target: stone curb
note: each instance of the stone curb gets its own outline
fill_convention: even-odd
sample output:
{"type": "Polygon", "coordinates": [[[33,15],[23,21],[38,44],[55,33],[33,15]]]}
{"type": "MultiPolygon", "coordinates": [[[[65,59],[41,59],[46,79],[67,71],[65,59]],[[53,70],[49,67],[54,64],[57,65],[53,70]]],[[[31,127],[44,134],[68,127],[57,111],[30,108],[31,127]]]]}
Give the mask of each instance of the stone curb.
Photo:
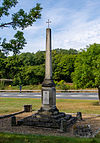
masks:
{"type": "Polygon", "coordinates": [[[0,119],[6,118],[16,115],[24,113],[26,111],[21,111],[19,112],[18,112],[6,115],[0,116],[0,119]]]}

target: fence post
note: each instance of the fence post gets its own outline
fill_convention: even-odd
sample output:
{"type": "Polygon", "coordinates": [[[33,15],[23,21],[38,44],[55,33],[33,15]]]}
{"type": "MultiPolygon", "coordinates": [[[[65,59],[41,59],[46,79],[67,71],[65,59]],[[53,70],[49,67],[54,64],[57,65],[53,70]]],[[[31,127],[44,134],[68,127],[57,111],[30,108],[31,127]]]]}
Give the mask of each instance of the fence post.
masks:
{"type": "Polygon", "coordinates": [[[98,86],[98,92],[99,104],[100,106],[100,86],[98,86]]]}

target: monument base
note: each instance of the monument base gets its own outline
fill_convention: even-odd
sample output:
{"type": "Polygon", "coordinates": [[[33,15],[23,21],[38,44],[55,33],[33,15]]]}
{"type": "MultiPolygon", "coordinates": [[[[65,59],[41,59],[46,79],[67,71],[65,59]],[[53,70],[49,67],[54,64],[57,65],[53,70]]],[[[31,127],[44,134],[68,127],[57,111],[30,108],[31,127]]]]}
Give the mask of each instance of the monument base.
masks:
{"type": "Polygon", "coordinates": [[[77,118],[78,117],[72,117],[72,115],[66,114],[62,112],[59,112],[59,111],[56,106],[56,90],[53,84],[53,81],[51,80],[45,80],[43,84],[42,85],[42,97],[41,95],[42,107],[36,112],[38,113],[36,113],[31,116],[29,116],[23,119],[18,121],[17,124],[18,125],[23,125],[39,127],[50,128],[60,129],[62,131],[66,132],[68,128],[74,124],[76,122],[77,118]]]}
{"type": "Polygon", "coordinates": [[[18,125],[23,125],[30,126],[41,127],[50,128],[61,129],[63,131],[67,131],[68,128],[74,124],[75,124],[75,123],[77,119],[77,117],[72,117],[72,115],[66,114],[62,112],[59,112],[57,108],[53,109],[49,111],[44,111],[43,112],[42,107],[39,111],[31,116],[29,116],[23,119],[18,121],[17,124],[18,125]]]}

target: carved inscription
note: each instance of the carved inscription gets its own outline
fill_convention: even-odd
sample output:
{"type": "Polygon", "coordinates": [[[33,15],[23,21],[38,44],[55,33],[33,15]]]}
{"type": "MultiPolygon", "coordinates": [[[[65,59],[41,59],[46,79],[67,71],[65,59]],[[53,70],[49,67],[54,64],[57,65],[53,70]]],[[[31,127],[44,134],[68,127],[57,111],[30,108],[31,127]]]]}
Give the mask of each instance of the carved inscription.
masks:
{"type": "Polygon", "coordinates": [[[49,104],[49,91],[43,91],[43,104],[49,104]]]}

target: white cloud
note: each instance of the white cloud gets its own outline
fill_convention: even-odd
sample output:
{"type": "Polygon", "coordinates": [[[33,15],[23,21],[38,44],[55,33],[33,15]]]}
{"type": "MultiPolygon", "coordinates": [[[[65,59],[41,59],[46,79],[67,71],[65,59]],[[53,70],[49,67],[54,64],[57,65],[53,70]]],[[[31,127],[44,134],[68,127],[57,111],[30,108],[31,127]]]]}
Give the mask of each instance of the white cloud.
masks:
{"type": "Polygon", "coordinates": [[[75,48],[79,49],[87,47],[85,46],[87,45],[95,43],[100,43],[100,21],[98,18],[95,22],[95,19],[94,21],[81,23],[81,22],[79,23],[79,22],[70,27],[69,31],[66,30],[62,32],[61,31],[55,34],[54,39],[54,44],[55,48],[67,48],[67,49],[71,48],[75,48]],[[77,25],[79,24],[79,26],[77,25]]]}
{"type": "Polygon", "coordinates": [[[67,48],[65,49],[73,48],[78,50],[82,48],[85,48],[86,46],[87,45],[95,43],[100,43],[100,20],[99,18],[95,16],[94,18],[92,15],[94,11],[95,14],[95,9],[97,8],[100,3],[99,1],[95,1],[87,0],[86,2],[85,0],[84,6],[80,9],[79,10],[77,9],[66,8],[66,5],[62,7],[60,6],[61,0],[59,4],[52,6],[46,9],[44,7],[42,14],[42,18],[39,23],[34,24],[33,26],[26,29],[27,36],[31,38],[30,39],[28,43],[28,47],[30,47],[30,51],[33,49],[35,52],[39,50],[45,50],[45,38],[46,20],[49,18],[52,22],[51,26],[52,30],[52,44],[53,49],[56,48],[67,48]]]}

